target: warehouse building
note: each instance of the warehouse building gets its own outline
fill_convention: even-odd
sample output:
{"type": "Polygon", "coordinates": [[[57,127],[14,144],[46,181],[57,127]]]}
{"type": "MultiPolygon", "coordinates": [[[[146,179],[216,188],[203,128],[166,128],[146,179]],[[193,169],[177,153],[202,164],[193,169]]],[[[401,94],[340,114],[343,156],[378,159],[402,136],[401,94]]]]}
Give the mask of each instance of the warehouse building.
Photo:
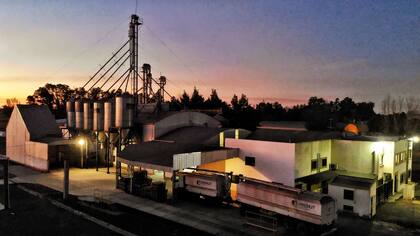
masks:
{"type": "Polygon", "coordinates": [[[49,109],[46,105],[16,105],[14,108],[6,128],[6,154],[12,161],[43,171],[47,171],[52,167],[59,164],[66,153],[70,153],[72,142],[62,138],[62,133],[49,109]]]}
{"type": "MultiPolygon", "coordinates": [[[[244,137],[251,132],[244,130],[235,130],[222,128],[219,121],[205,114],[196,112],[177,112],[159,116],[152,115],[143,119],[149,120],[143,124],[143,135],[145,142],[129,145],[117,154],[117,187],[124,189],[129,192],[140,195],[145,195],[136,191],[136,175],[141,172],[147,173],[147,178],[150,178],[149,182],[163,182],[168,194],[168,198],[172,197],[172,191],[176,182],[175,177],[175,173],[189,168],[195,168],[203,164],[215,162],[238,156],[238,149],[222,147],[219,145],[225,141],[219,137],[244,137]]],[[[144,173],[141,178],[146,178],[144,173]]]]}

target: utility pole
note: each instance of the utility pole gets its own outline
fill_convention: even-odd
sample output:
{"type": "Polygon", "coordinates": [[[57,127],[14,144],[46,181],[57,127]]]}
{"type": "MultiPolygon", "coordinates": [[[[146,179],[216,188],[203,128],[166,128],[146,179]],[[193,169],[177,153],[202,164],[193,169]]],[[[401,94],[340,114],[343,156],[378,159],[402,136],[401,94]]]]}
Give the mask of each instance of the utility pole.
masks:
{"type": "Polygon", "coordinates": [[[64,159],[64,178],[63,195],[63,200],[67,200],[68,199],[69,187],[69,161],[68,159],[64,159]]]}
{"type": "Polygon", "coordinates": [[[4,179],[3,177],[4,183],[4,205],[5,209],[9,209],[10,207],[10,200],[9,181],[9,175],[8,170],[9,164],[9,160],[6,156],[0,155],[0,162],[3,166],[3,171],[4,179]]]}

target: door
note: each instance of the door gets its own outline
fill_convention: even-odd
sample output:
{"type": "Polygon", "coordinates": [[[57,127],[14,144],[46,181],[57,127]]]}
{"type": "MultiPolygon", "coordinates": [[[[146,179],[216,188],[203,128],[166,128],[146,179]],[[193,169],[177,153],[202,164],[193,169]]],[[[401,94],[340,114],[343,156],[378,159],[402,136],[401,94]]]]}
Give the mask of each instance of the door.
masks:
{"type": "Polygon", "coordinates": [[[399,177],[398,172],[396,172],[394,176],[394,191],[395,193],[398,192],[398,175],[399,177]]]}

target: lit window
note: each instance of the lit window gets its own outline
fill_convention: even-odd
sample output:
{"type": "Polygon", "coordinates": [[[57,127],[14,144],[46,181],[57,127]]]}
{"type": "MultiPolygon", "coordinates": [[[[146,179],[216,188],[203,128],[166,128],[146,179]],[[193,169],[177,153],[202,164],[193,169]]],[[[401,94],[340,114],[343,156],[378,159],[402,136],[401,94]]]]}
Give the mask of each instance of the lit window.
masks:
{"type": "Polygon", "coordinates": [[[354,200],[354,191],[350,190],[348,190],[344,189],[344,196],[343,198],[347,200],[354,200]]]}
{"type": "Polygon", "coordinates": [[[312,171],[317,169],[318,165],[318,164],[317,160],[311,160],[311,169],[312,171]]]}

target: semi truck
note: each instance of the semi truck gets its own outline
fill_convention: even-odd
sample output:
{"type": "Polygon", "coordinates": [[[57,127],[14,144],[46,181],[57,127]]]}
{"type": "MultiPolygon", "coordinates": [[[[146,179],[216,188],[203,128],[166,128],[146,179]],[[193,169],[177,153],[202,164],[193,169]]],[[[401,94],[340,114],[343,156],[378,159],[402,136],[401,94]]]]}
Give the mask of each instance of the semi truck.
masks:
{"type": "Polygon", "coordinates": [[[226,201],[231,201],[231,196],[230,187],[232,183],[237,184],[237,196],[235,202],[239,204],[241,209],[241,213],[250,212],[273,215],[289,229],[293,229],[302,234],[309,234],[327,232],[332,229],[337,219],[336,207],[336,203],[334,199],[326,194],[311,192],[277,183],[248,178],[241,175],[234,175],[231,173],[222,173],[213,171],[197,170],[184,172],[178,172],[179,181],[177,187],[182,189],[187,192],[201,195],[205,197],[226,201]]]}

